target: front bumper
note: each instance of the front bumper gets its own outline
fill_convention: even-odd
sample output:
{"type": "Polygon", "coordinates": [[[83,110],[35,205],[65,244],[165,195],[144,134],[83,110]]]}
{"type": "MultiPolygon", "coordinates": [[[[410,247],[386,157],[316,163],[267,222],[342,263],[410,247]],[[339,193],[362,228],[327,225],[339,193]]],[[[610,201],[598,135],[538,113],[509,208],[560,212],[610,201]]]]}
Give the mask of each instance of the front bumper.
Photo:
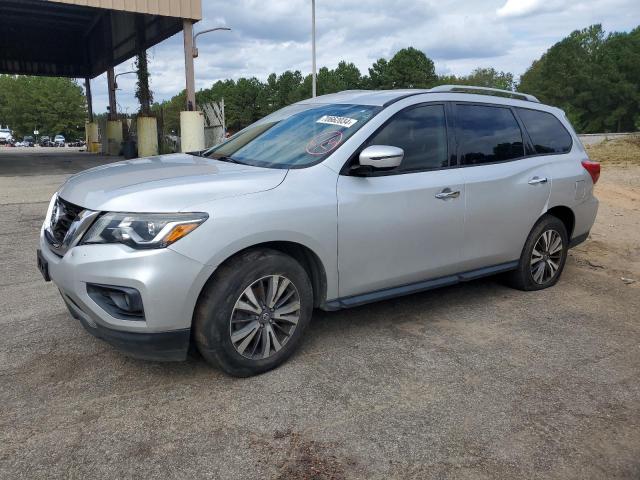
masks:
{"type": "Polygon", "coordinates": [[[192,316],[200,291],[213,271],[212,267],[203,265],[168,248],[151,250],[134,250],[119,244],[77,246],[71,249],[61,258],[51,251],[45,237],[41,235],[40,243],[41,255],[47,263],[49,276],[59,289],[64,301],[71,313],[93,335],[111,344],[119,350],[136,357],[155,360],[182,360],[186,358],[189,342],[192,316]],[[95,302],[87,293],[87,283],[119,286],[134,288],[140,292],[144,309],[144,320],[128,320],[115,318],[95,302]]]}
{"type": "Polygon", "coordinates": [[[62,294],[63,299],[73,317],[80,321],[85,330],[94,336],[108,343],[120,351],[133,357],[145,360],[158,361],[181,361],[186,359],[190,343],[190,328],[165,332],[149,333],[137,333],[110,329],[95,323],[90,323],[80,309],[70,301],[68,297],[62,294]]]}

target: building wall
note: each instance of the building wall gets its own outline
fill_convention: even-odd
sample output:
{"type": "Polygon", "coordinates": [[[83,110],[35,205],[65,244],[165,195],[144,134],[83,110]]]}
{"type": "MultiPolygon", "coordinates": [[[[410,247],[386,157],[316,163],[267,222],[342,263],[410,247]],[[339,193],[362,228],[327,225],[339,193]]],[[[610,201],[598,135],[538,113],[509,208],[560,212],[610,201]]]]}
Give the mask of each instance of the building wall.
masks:
{"type": "Polygon", "coordinates": [[[158,15],[191,19],[196,21],[202,19],[202,13],[201,0],[47,0],[57,3],[61,3],[107,9],[158,15]]]}

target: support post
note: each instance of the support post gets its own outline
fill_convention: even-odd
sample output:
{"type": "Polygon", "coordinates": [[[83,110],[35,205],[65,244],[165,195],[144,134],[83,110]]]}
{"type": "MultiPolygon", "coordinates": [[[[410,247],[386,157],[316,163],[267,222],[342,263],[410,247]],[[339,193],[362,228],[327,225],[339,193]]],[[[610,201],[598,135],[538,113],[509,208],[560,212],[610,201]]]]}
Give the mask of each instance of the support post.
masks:
{"type": "Polygon", "coordinates": [[[119,155],[121,144],[123,139],[122,128],[122,123],[118,120],[117,115],[115,89],[115,76],[113,66],[107,70],[107,74],[109,97],[109,108],[110,112],[108,118],[106,132],[106,154],[115,156],[119,155]]]}
{"type": "Polygon", "coordinates": [[[193,22],[188,19],[183,19],[184,48],[185,66],[187,111],[192,111],[196,109],[195,96],[195,82],[194,69],[193,46],[193,22]]]}
{"type": "Polygon", "coordinates": [[[109,100],[109,111],[110,109],[109,118],[111,120],[116,120],[117,118],[116,102],[115,79],[114,70],[111,66],[107,71],[108,88],[109,100]]]}
{"type": "Polygon", "coordinates": [[[85,77],[85,88],[88,112],[88,120],[85,125],[85,134],[86,150],[87,152],[96,153],[98,149],[98,125],[94,121],[91,87],[90,82],[90,77],[85,77]]]}
{"type": "Polygon", "coordinates": [[[93,112],[92,100],[92,96],[90,82],[90,78],[86,76],[85,81],[85,89],[87,102],[88,112],[88,119],[89,123],[93,123],[94,119],[93,112]]]}

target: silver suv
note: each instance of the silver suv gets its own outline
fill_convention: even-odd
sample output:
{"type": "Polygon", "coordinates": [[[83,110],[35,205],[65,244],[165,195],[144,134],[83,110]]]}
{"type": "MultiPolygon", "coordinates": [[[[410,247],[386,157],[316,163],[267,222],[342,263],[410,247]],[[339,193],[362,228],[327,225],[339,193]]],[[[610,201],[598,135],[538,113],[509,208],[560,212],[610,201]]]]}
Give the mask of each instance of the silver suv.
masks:
{"type": "Polygon", "coordinates": [[[303,101],[268,116],[207,151],[188,154],[176,154],[104,165],[72,176],[52,198],[41,233],[38,263],[45,279],[54,280],[70,312],[92,334],[135,356],[159,360],[183,360],[192,345],[212,364],[235,376],[247,376],[269,370],[286,360],[300,344],[314,309],[336,310],[501,273],[513,287],[534,291],[554,285],[562,272],[569,248],[587,239],[599,206],[592,189],[599,176],[599,164],[590,161],[563,112],[524,94],[445,86],[428,90],[348,91],[303,101]]]}

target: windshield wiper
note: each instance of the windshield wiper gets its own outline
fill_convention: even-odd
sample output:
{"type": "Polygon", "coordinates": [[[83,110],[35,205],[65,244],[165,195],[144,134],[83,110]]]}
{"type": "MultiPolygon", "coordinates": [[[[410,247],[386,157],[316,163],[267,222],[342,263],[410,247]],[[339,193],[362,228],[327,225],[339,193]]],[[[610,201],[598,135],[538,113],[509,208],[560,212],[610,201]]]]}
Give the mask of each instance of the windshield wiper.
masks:
{"type": "Polygon", "coordinates": [[[222,155],[224,156],[214,157],[212,158],[215,160],[219,160],[225,162],[233,163],[238,164],[245,165],[244,163],[239,161],[235,159],[230,156],[226,156],[222,155]]]}

